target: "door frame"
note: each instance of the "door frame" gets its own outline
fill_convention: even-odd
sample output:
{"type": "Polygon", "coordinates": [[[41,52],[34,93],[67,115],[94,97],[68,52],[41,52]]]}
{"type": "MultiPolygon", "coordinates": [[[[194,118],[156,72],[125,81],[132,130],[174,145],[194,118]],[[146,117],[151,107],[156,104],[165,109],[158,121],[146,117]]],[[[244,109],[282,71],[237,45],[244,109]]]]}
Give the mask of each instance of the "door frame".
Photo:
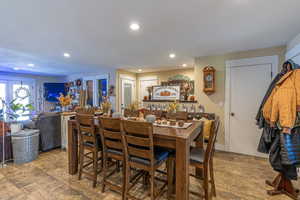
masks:
{"type": "Polygon", "coordinates": [[[258,65],[271,64],[272,68],[272,72],[271,73],[272,79],[278,72],[279,55],[275,55],[273,56],[268,56],[260,57],[248,58],[236,60],[229,60],[225,62],[225,114],[225,125],[224,123],[225,129],[225,149],[226,151],[230,151],[230,113],[231,109],[230,105],[231,99],[231,69],[235,67],[258,65]]]}
{"type": "Polygon", "coordinates": [[[121,95],[120,101],[121,99],[120,104],[120,109],[122,109],[122,105],[124,101],[123,86],[123,82],[126,81],[132,81],[133,85],[133,90],[132,97],[133,101],[136,101],[136,79],[132,77],[125,75],[121,74],[120,77],[120,97],[121,95]]]}
{"type": "Polygon", "coordinates": [[[86,85],[85,85],[86,83],[85,82],[89,80],[92,80],[93,82],[93,105],[96,106],[100,106],[97,100],[98,100],[99,97],[98,92],[99,87],[98,89],[98,87],[97,80],[104,79],[108,80],[107,81],[107,90],[108,92],[109,84],[109,74],[101,74],[103,75],[87,76],[86,76],[82,78],[83,82],[83,88],[86,89],[86,85]]]}

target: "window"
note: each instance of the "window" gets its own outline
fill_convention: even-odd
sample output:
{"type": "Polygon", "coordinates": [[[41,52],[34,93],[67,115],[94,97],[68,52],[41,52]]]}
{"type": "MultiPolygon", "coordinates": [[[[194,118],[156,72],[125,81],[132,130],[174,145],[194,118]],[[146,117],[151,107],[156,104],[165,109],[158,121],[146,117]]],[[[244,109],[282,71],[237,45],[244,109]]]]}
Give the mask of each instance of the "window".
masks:
{"type": "MultiPolygon", "coordinates": [[[[12,78],[8,78],[5,76],[4,78],[0,77],[0,98],[6,101],[6,102],[10,102],[16,98],[16,92],[21,86],[29,90],[30,96],[23,99],[18,99],[13,103],[19,103],[23,105],[32,104],[34,107],[34,85],[35,85],[33,80],[27,80],[20,82],[21,78],[17,80],[15,80],[12,78]],[[4,80],[7,79],[9,80],[4,80]]],[[[21,115],[17,120],[17,121],[21,121],[30,119],[30,111],[24,111],[26,112],[18,111],[17,114],[21,115]]],[[[0,103],[0,109],[2,109],[2,103],[0,103]]]]}

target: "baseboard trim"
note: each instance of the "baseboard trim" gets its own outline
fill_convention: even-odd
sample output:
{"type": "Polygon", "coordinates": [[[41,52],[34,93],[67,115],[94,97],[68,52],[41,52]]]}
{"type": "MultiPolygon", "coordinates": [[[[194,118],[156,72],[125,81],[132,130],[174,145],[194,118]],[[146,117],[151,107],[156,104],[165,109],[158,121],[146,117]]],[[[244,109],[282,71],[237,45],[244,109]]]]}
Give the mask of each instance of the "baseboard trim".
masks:
{"type": "Polygon", "coordinates": [[[215,145],[215,149],[221,151],[227,151],[225,149],[225,145],[217,143],[215,145]]]}

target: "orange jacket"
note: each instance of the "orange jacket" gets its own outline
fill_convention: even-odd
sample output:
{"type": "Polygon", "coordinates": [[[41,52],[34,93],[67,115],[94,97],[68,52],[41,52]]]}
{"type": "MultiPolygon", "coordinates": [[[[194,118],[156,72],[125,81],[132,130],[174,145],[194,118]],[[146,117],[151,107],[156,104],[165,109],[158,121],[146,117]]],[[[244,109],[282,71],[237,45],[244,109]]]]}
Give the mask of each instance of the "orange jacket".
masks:
{"type": "Polygon", "coordinates": [[[263,108],[263,115],[266,120],[272,124],[275,124],[278,120],[282,127],[289,128],[293,128],[296,118],[297,106],[300,106],[300,68],[295,70],[291,71],[286,74],[277,82],[275,87],[266,102],[263,108]]]}

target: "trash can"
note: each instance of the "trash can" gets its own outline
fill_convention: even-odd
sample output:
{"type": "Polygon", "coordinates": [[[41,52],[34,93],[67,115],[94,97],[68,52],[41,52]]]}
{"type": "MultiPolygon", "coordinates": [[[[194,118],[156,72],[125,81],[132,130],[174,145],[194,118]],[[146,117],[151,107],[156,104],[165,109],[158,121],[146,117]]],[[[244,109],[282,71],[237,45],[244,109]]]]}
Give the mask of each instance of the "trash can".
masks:
{"type": "Polygon", "coordinates": [[[32,161],[36,159],[38,155],[39,145],[39,130],[31,129],[27,129],[29,130],[22,130],[18,132],[11,134],[13,150],[14,163],[19,164],[20,164],[32,161]]]}

